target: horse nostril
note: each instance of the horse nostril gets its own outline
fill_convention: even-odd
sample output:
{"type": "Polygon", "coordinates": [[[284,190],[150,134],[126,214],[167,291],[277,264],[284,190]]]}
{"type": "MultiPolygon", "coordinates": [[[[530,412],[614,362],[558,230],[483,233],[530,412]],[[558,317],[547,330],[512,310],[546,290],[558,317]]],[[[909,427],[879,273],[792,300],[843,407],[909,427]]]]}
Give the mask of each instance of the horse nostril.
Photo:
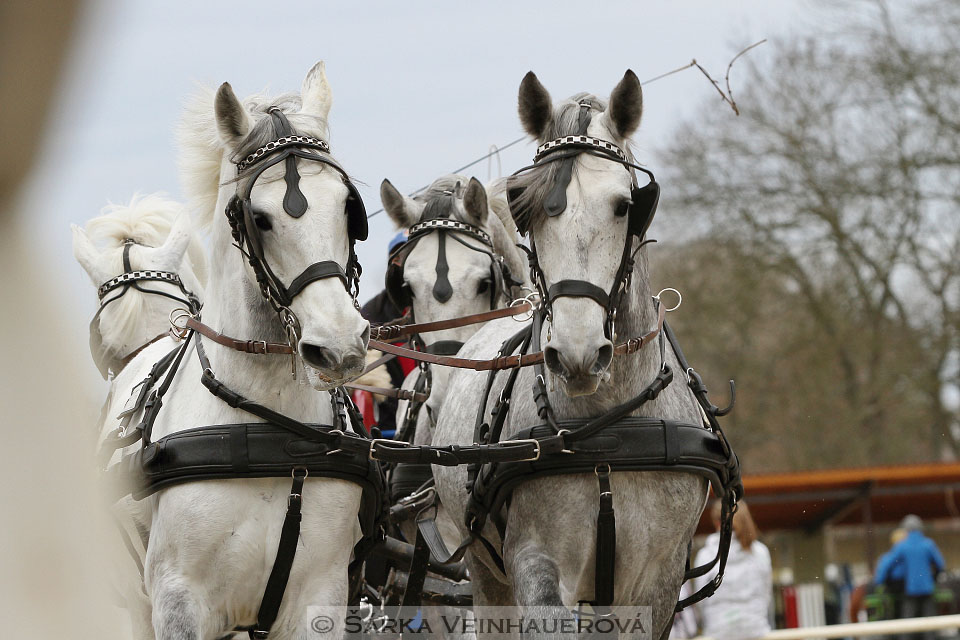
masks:
{"type": "Polygon", "coordinates": [[[602,346],[598,351],[597,357],[592,368],[592,374],[597,375],[602,374],[611,364],[614,353],[614,346],[609,342],[602,346]]]}
{"type": "Polygon", "coordinates": [[[564,377],[568,377],[568,371],[564,365],[557,349],[548,346],[544,350],[544,360],[547,367],[551,372],[559,376],[564,377]]]}
{"type": "Polygon", "coordinates": [[[300,347],[301,355],[305,362],[318,369],[329,371],[337,370],[341,363],[341,359],[336,353],[329,349],[315,344],[302,342],[300,347]]]}

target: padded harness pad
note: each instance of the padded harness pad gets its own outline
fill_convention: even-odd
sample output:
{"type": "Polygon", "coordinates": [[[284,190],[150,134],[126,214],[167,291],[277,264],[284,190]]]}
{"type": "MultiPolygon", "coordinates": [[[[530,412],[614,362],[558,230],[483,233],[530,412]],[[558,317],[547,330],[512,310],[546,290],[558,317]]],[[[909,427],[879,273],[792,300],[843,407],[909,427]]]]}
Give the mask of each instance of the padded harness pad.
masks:
{"type": "MultiPolygon", "coordinates": [[[[605,427],[597,433],[569,444],[570,453],[545,454],[537,461],[509,462],[484,465],[478,474],[471,496],[469,509],[492,514],[495,519],[516,486],[531,478],[574,473],[593,473],[597,465],[609,464],[612,471],[677,471],[699,474],[710,481],[717,495],[723,495],[726,487],[742,493],[739,464],[735,455],[729,458],[716,434],[702,426],[675,421],[640,417],[628,417],[605,427]]],[[[539,425],[521,431],[510,439],[546,438],[555,432],[547,425],[539,425]]],[[[558,421],[559,428],[573,431],[584,422],[581,420],[558,421]]]]}
{"type": "MultiPolygon", "coordinates": [[[[381,509],[384,484],[379,466],[362,454],[343,451],[331,455],[328,446],[299,436],[282,427],[268,423],[243,423],[198,427],[171,434],[127,456],[109,470],[110,478],[118,481],[133,479],[133,487],[118,485],[120,490],[131,489],[134,499],[139,500],[165,488],[187,482],[212,479],[279,477],[289,478],[293,469],[306,469],[311,477],[337,478],[357,483],[363,490],[359,520],[365,537],[373,536],[381,509]]],[[[309,425],[319,430],[328,431],[333,428],[325,425],[309,425]]]]}

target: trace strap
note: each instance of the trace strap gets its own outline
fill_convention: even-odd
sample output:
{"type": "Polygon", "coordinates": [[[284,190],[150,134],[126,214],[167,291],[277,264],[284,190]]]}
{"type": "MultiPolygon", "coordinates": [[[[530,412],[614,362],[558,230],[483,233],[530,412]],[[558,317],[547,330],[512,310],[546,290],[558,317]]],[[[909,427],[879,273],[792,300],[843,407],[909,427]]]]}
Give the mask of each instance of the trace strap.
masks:
{"type": "Polygon", "coordinates": [[[308,472],[304,469],[294,469],[291,473],[293,480],[288,500],[288,506],[282,527],[276,557],[268,580],[257,616],[256,626],[248,631],[251,640],[260,640],[268,638],[269,632],[277,617],[296,553],[302,517],[301,513],[303,484],[308,472]]]}

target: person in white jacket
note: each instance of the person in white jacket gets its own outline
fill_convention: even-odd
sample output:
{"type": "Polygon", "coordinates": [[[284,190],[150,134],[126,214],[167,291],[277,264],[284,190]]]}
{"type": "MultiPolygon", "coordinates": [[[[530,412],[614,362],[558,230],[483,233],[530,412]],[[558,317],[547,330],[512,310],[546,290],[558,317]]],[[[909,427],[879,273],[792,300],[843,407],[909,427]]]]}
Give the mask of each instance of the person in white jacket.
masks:
{"type": "MultiPolygon", "coordinates": [[[[758,532],[745,502],[741,500],[733,521],[734,538],[731,543],[722,584],[712,596],[699,603],[703,627],[703,635],[716,640],[751,640],[762,637],[770,631],[769,614],[772,598],[772,565],[768,548],[757,539],[758,532]]],[[[720,533],[709,535],[703,548],[697,553],[695,565],[701,565],[711,560],[718,551],[720,533]]],[[[711,571],[696,580],[695,585],[698,589],[715,578],[718,570],[715,566],[711,571]]],[[[715,528],[720,529],[720,503],[716,502],[710,509],[715,528]]]]}

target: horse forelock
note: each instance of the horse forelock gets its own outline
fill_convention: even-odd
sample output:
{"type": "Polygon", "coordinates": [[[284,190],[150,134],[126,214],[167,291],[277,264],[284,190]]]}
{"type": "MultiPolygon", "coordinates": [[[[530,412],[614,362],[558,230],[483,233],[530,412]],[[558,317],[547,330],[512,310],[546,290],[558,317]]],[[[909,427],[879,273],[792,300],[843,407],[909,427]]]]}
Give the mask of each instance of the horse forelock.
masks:
{"type": "MultiPolygon", "coordinates": [[[[565,162],[574,162],[573,179],[579,179],[577,157],[570,160],[546,163],[516,176],[510,180],[509,188],[523,189],[521,195],[514,200],[514,217],[519,227],[529,229],[541,223],[546,214],[541,204],[556,182],[558,173],[565,162]]],[[[550,125],[538,141],[539,144],[565,136],[579,134],[579,120],[581,104],[589,104],[594,118],[607,109],[608,103],[592,94],[580,92],[557,104],[550,125]]],[[[634,162],[634,157],[628,141],[622,141],[624,152],[630,162],[634,162]]],[[[615,139],[610,142],[619,143],[615,139]]]]}
{"type": "MultiPolygon", "coordinates": [[[[222,184],[235,179],[235,173],[221,177],[221,169],[225,147],[218,133],[214,107],[215,91],[211,88],[201,86],[185,104],[183,116],[177,130],[178,162],[182,184],[199,227],[208,227],[216,217],[215,208],[222,184]]],[[[237,148],[229,151],[231,160],[237,161],[277,137],[268,114],[269,107],[278,106],[287,117],[296,134],[313,136],[328,142],[328,126],[325,118],[299,112],[303,103],[298,93],[288,93],[271,97],[263,92],[244,98],[243,103],[255,125],[237,148]]]]}

